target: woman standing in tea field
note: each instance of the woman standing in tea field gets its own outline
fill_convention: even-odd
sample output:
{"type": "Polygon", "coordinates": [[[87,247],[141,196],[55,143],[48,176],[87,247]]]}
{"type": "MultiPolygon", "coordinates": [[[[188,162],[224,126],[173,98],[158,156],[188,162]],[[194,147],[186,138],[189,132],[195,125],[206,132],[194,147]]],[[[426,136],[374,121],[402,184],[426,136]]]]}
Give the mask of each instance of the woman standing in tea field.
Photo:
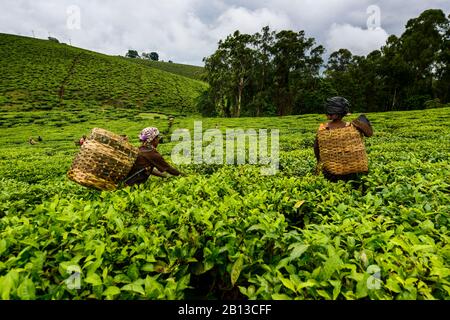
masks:
{"type": "Polygon", "coordinates": [[[348,181],[356,178],[359,173],[368,173],[368,161],[367,156],[362,138],[364,136],[369,137],[373,135],[373,130],[370,122],[364,115],[360,115],[357,119],[351,122],[345,122],[341,120],[350,113],[350,104],[344,97],[332,97],[327,100],[325,105],[328,122],[320,124],[316,137],[314,145],[314,151],[318,163],[317,170],[322,172],[325,178],[331,181],[336,181],[341,180],[348,181]]]}

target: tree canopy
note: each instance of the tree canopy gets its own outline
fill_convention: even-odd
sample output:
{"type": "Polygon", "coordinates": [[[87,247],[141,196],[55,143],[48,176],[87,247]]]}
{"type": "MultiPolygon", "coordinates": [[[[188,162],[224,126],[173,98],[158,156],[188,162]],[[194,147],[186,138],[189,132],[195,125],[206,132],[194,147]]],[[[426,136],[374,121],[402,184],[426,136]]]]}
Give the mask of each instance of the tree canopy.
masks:
{"type": "Polygon", "coordinates": [[[127,54],[126,52],[126,57],[131,58],[140,58],[140,57],[137,51],[135,50],[128,50],[127,54]]]}
{"type": "Polygon", "coordinates": [[[142,54],[142,58],[154,61],[159,61],[159,56],[157,52],[153,52],[147,53],[143,52],[142,54]]]}
{"type": "Polygon", "coordinates": [[[364,56],[355,55],[347,49],[343,48],[331,53],[326,64],[323,60],[325,49],[312,38],[306,36],[304,31],[295,32],[290,30],[272,31],[267,27],[252,35],[235,32],[219,42],[217,50],[210,56],[204,59],[206,72],[205,79],[210,85],[209,90],[199,99],[198,108],[205,115],[214,116],[237,117],[241,116],[282,115],[323,112],[323,102],[332,95],[340,95],[345,97],[352,103],[352,112],[360,112],[420,109],[431,105],[438,106],[450,102],[449,90],[450,86],[450,14],[447,18],[441,9],[425,10],[419,17],[408,20],[404,33],[399,37],[391,35],[382,47],[364,56]]]}

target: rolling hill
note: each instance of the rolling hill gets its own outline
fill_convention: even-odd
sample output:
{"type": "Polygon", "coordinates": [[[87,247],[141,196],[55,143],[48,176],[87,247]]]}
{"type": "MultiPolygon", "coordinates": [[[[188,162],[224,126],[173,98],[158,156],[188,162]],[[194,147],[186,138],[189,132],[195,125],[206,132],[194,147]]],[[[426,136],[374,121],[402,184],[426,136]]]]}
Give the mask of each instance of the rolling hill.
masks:
{"type": "Polygon", "coordinates": [[[199,94],[207,88],[206,84],[197,80],[176,74],[173,67],[171,73],[161,70],[162,68],[150,67],[148,63],[138,63],[122,57],[106,55],[51,41],[0,33],[0,69],[2,80],[0,84],[0,110],[49,110],[55,108],[61,108],[74,110],[97,106],[104,107],[136,108],[145,110],[175,113],[190,113],[195,112],[195,101],[199,94]]]}
{"type": "Polygon", "coordinates": [[[151,67],[186,77],[196,80],[202,80],[201,78],[204,71],[204,67],[176,63],[172,63],[160,61],[155,61],[144,59],[135,59],[123,58],[125,59],[151,67]]]}

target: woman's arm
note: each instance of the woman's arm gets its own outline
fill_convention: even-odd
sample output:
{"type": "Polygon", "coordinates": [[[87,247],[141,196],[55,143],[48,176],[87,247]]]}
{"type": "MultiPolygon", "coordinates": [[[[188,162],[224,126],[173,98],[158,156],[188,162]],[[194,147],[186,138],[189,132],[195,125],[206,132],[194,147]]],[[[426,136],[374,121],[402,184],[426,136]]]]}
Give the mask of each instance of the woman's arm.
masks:
{"type": "Polygon", "coordinates": [[[166,176],[164,175],[160,175],[167,172],[168,173],[172,175],[177,176],[181,175],[181,172],[176,169],[166,162],[162,156],[156,151],[153,152],[148,154],[149,160],[155,168],[159,173],[154,175],[162,177],[166,176]]]}
{"type": "Polygon", "coordinates": [[[358,118],[353,121],[352,122],[353,125],[361,132],[367,137],[371,137],[373,134],[373,129],[370,122],[366,117],[365,115],[360,115],[358,118]]]}

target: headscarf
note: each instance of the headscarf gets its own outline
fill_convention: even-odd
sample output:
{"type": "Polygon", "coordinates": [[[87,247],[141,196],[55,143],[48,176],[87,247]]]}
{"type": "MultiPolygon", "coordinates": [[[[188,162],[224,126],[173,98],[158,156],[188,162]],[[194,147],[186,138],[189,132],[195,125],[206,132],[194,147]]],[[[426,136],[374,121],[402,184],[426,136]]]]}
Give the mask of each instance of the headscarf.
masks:
{"type": "Polygon", "coordinates": [[[156,137],[158,137],[160,133],[158,129],[154,127],[148,127],[144,129],[143,129],[139,135],[139,138],[141,142],[149,143],[153,141],[156,137]]]}
{"type": "Polygon", "coordinates": [[[331,115],[333,114],[345,116],[346,115],[350,112],[350,108],[349,110],[350,105],[347,99],[340,97],[336,96],[338,97],[334,97],[327,99],[325,106],[326,108],[326,114],[330,114],[331,115]]]}

